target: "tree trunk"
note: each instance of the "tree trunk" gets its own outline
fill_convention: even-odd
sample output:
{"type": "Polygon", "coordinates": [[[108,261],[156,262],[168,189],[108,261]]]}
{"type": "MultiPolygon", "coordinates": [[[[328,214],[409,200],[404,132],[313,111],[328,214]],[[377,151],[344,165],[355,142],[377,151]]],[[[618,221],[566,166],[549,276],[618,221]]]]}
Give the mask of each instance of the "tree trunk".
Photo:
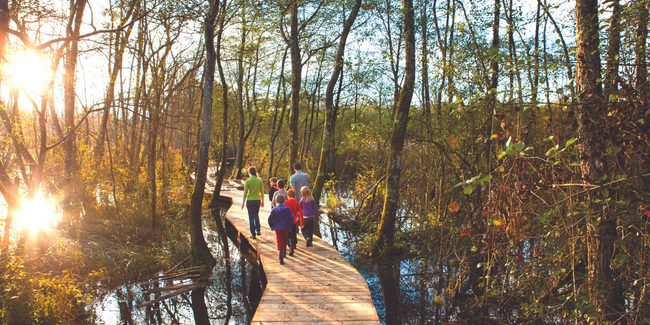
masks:
{"type": "Polygon", "coordinates": [[[601,72],[599,49],[598,20],[598,5],[596,0],[578,0],[576,4],[577,24],[577,40],[576,87],[579,95],[578,112],[579,125],[578,132],[580,144],[580,155],[582,162],[582,173],[584,178],[591,182],[599,180],[606,169],[606,161],[601,158],[604,151],[602,139],[598,135],[600,126],[598,122],[602,117],[602,93],[599,83],[601,72]]]}
{"type": "MultiPolygon", "coordinates": [[[[393,103],[391,113],[394,114],[400,97],[399,72],[399,67],[400,57],[399,46],[397,46],[397,51],[395,51],[395,47],[393,43],[391,27],[391,20],[392,10],[391,1],[385,1],[386,9],[386,32],[388,40],[387,43],[388,49],[388,53],[390,57],[390,65],[392,77],[393,86],[393,103]]],[[[401,41],[401,38],[398,39],[401,41]]]]}
{"type": "MultiPolygon", "coordinates": [[[[600,180],[607,171],[607,165],[604,156],[604,142],[601,136],[604,118],[602,92],[599,84],[601,75],[598,26],[598,0],[577,0],[576,5],[577,27],[577,39],[576,87],[579,98],[577,107],[579,152],[582,163],[582,177],[589,183],[600,180]]],[[[612,290],[616,285],[613,272],[610,266],[615,248],[617,220],[604,213],[599,213],[588,217],[590,221],[587,225],[588,272],[588,292],[595,309],[600,315],[599,322],[615,322],[620,316],[620,309],[617,305],[621,302],[620,290],[612,290]]]]}
{"type": "MultiPolygon", "coordinates": [[[[493,53],[490,64],[491,75],[490,78],[490,82],[487,99],[488,99],[488,114],[491,116],[490,121],[492,123],[486,123],[486,127],[490,127],[490,130],[484,134],[489,138],[494,128],[490,126],[494,123],[494,115],[496,111],[497,98],[498,78],[499,68],[497,56],[499,52],[500,44],[499,32],[500,12],[500,0],[495,0],[494,7],[493,28],[491,49],[493,53]]],[[[492,169],[492,142],[490,142],[490,147],[489,151],[486,151],[487,169],[486,173],[489,173],[492,169]]],[[[537,85],[535,83],[535,97],[537,85]]]]}
{"type": "Polygon", "coordinates": [[[422,61],[421,81],[423,106],[423,112],[429,115],[431,106],[430,101],[430,96],[428,76],[429,73],[428,68],[428,31],[427,27],[428,23],[427,14],[427,4],[428,0],[424,0],[422,3],[422,11],[420,15],[420,23],[422,30],[422,61]]]}
{"type": "Polygon", "coordinates": [[[287,101],[284,72],[285,63],[287,54],[287,50],[286,49],[283,55],[281,66],[280,77],[274,103],[274,109],[273,122],[271,130],[272,134],[271,135],[269,155],[269,166],[268,173],[269,177],[273,177],[274,172],[273,165],[275,153],[275,142],[281,130],[285,113],[287,101]],[[278,118],[278,110],[280,103],[280,91],[283,91],[282,108],[278,118]]]}
{"type": "Polygon", "coordinates": [[[638,5],[640,6],[638,16],[638,23],[636,33],[635,62],[636,67],[635,84],[636,91],[638,95],[639,105],[641,107],[646,107],[648,100],[648,92],[649,88],[647,81],[646,42],[648,37],[648,6],[647,2],[641,1],[638,5]]]}
{"type": "Polygon", "coordinates": [[[210,325],[210,319],[207,306],[205,300],[205,288],[204,287],[192,290],[191,295],[192,299],[191,304],[193,312],[195,324],[198,325],[210,325]]]}
{"type": "Polygon", "coordinates": [[[244,78],[244,50],[246,41],[247,29],[245,18],[245,5],[242,5],[242,26],[240,42],[237,64],[237,95],[236,99],[238,107],[238,118],[239,122],[238,129],[238,138],[235,163],[235,167],[232,174],[233,178],[237,179],[241,178],[241,171],[243,168],[243,158],[246,140],[245,135],[245,125],[244,102],[243,98],[244,78]]]}
{"type": "MultiPolygon", "coordinates": [[[[110,114],[110,109],[114,100],[115,88],[115,84],[118,74],[121,72],[123,63],[123,56],[133,28],[133,24],[130,24],[122,36],[121,30],[115,33],[115,55],[112,69],[109,77],[109,81],[102,109],[103,113],[100,127],[100,131],[95,148],[94,156],[99,162],[103,158],[104,150],[104,142],[107,141],[108,125],[108,121],[110,114]]],[[[118,28],[122,28],[135,10],[137,11],[136,5],[138,8],[141,1],[132,1],[132,2],[125,17],[123,17],[118,28]]]]}
{"type": "Polygon", "coordinates": [[[17,184],[14,183],[6,171],[4,164],[0,160],[0,193],[7,204],[7,214],[4,223],[4,230],[2,239],[2,243],[0,246],[0,252],[6,252],[9,247],[10,241],[10,234],[14,211],[22,206],[22,201],[19,193],[17,189],[17,184]]]}
{"type": "Polygon", "coordinates": [[[618,91],[619,64],[620,44],[621,39],[620,34],[621,30],[620,17],[621,10],[619,0],[614,0],[612,4],[612,13],[609,31],[609,43],[607,49],[607,64],[606,73],[603,84],[604,86],[603,92],[604,100],[610,102],[615,102],[609,100],[611,94],[618,91]]]}
{"type": "MultiPolygon", "coordinates": [[[[565,64],[567,71],[567,76],[568,80],[573,80],[573,73],[572,68],[573,64],[571,62],[571,58],[569,54],[569,48],[566,43],[563,36],[562,31],[550,13],[548,9],[544,11],[554,26],[557,35],[560,40],[561,44],[564,54],[565,64]]],[[[575,96],[575,88],[571,88],[571,99],[572,103],[575,96]]],[[[538,2],[540,1],[542,0],[538,0],[538,2]]]]}
{"type": "Polygon", "coordinates": [[[315,182],[313,192],[314,199],[319,203],[322,194],[322,190],[328,174],[331,162],[331,154],[334,144],[334,135],[336,118],[338,111],[338,106],[335,110],[333,103],[333,99],[334,89],[337,83],[340,74],[343,68],[344,60],[344,55],[347,38],[352,27],[355,21],[363,0],[355,0],[354,6],[345,23],[340,39],[335,59],[334,68],[326,89],[325,100],[326,118],[323,135],[323,140],[318,171],[315,182]]]}
{"type": "Polygon", "coordinates": [[[150,196],[151,194],[150,203],[151,229],[153,235],[157,238],[159,237],[157,232],[159,223],[157,209],[157,191],[156,168],[157,145],[158,131],[159,108],[155,105],[151,105],[149,111],[148,154],[148,164],[147,169],[149,176],[150,196]]]}
{"type": "Polygon", "coordinates": [[[298,129],[300,106],[300,94],[301,86],[302,66],[300,49],[299,44],[298,17],[298,2],[293,2],[291,5],[290,41],[291,53],[292,76],[291,113],[289,127],[290,145],[289,147],[290,151],[289,158],[288,175],[293,175],[293,164],[297,161],[299,144],[298,137],[298,129]]]}
{"type": "Polygon", "coordinates": [[[538,1],[537,6],[536,16],[535,23],[534,46],[533,56],[535,61],[535,65],[533,73],[533,78],[531,88],[531,102],[533,106],[532,110],[531,119],[535,118],[534,112],[538,103],[538,97],[539,75],[539,29],[540,25],[541,13],[540,15],[542,5],[540,1],[538,1]]]}
{"type": "Polygon", "coordinates": [[[202,223],[202,202],[204,194],[208,163],[209,153],[209,144],[211,132],[212,120],[212,100],[215,67],[216,63],[216,56],[214,42],[214,34],[215,22],[219,5],[219,1],[209,0],[210,7],[204,22],[205,47],[206,55],[202,104],[202,115],[195,183],[191,198],[189,214],[192,259],[194,265],[204,265],[211,268],[217,263],[212,255],[203,236],[202,223]]]}
{"type": "Polygon", "coordinates": [[[228,86],[223,69],[221,56],[222,40],[223,34],[225,27],[225,12],[226,4],[225,0],[222,4],[223,10],[219,16],[219,31],[217,36],[216,55],[216,64],[218,68],[221,84],[223,113],[222,116],[222,135],[221,160],[219,166],[219,171],[210,204],[213,207],[217,207],[220,197],[221,186],[225,177],[226,167],[226,160],[228,153],[228,116],[229,112],[228,93],[228,86]]]}
{"type": "Polygon", "coordinates": [[[393,130],[391,135],[387,170],[386,191],[383,211],[377,237],[378,247],[381,255],[386,255],[387,259],[391,257],[391,251],[394,246],[395,225],[396,217],[400,204],[400,196],[399,189],[402,165],[402,156],[407,129],[410,106],[414,90],[416,61],[415,60],[415,44],[413,4],[412,0],[403,0],[403,4],[405,47],[406,64],[405,69],[404,83],[400,93],[399,101],[394,116],[393,130]]]}
{"type": "Polygon", "coordinates": [[[439,120],[442,113],[442,94],[445,87],[445,83],[450,82],[447,86],[448,90],[447,95],[448,99],[448,103],[450,103],[452,98],[452,87],[453,73],[449,67],[451,63],[453,52],[453,39],[456,2],[452,4],[450,0],[447,0],[446,5],[446,14],[444,30],[444,37],[441,35],[436,13],[436,1],[434,1],[433,15],[434,17],[433,21],[437,38],[441,53],[442,61],[442,68],[440,80],[440,85],[437,94],[437,103],[436,103],[438,119],[439,120]],[[451,26],[450,23],[450,17],[451,19],[451,26]]]}
{"type": "Polygon", "coordinates": [[[0,0],[0,56],[4,57],[6,41],[6,34],[7,34],[6,30],[8,30],[9,26],[10,19],[9,4],[8,0],[0,0]]]}
{"type": "Polygon", "coordinates": [[[379,279],[385,306],[385,320],[386,324],[401,324],[400,315],[400,309],[401,307],[399,294],[400,290],[399,286],[400,272],[399,262],[388,262],[386,263],[381,263],[377,266],[378,276],[379,279]]]}
{"type": "MultiPolygon", "coordinates": [[[[77,63],[78,49],[78,40],[72,40],[66,53],[64,62],[65,74],[63,79],[64,87],[64,116],[66,133],[70,133],[63,144],[64,154],[64,176],[65,174],[64,196],[62,204],[63,208],[62,222],[67,223],[73,220],[73,209],[72,202],[75,190],[76,158],[76,136],[74,131],[75,117],[75,103],[76,99],[75,86],[76,82],[75,72],[77,63]]],[[[68,26],[67,33],[68,37],[75,38],[79,36],[83,14],[87,0],[78,0],[71,8],[71,15],[74,15],[74,26],[68,26]]]]}
{"type": "Polygon", "coordinates": [[[146,79],[149,63],[144,59],[144,55],[147,45],[145,38],[148,33],[146,21],[143,21],[139,27],[137,46],[138,54],[138,67],[136,77],[136,85],[135,96],[133,102],[133,108],[131,130],[130,148],[129,152],[130,158],[130,167],[132,174],[136,175],[139,174],[140,137],[141,133],[137,130],[141,122],[140,115],[141,100],[146,91],[146,79]]]}

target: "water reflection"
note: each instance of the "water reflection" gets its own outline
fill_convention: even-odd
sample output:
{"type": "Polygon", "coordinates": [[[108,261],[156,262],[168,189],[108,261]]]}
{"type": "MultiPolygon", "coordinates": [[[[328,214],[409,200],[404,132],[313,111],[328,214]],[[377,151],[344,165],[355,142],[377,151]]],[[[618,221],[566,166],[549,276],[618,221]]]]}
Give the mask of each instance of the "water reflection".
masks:
{"type": "Polygon", "coordinates": [[[323,215],[323,222],[320,223],[322,238],[333,246],[365,279],[370,291],[372,299],[380,320],[384,324],[385,317],[386,313],[384,300],[378,274],[377,269],[374,265],[367,264],[358,257],[355,250],[356,243],[359,242],[360,238],[338,228],[338,225],[333,221],[328,219],[327,216],[323,215]]]}
{"type": "MultiPolygon", "coordinates": [[[[224,213],[215,208],[215,213],[203,218],[206,241],[217,263],[209,277],[200,281],[210,281],[209,285],[176,295],[144,307],[137,306],[149,300],[159,298],[165,294],[160,291],[152,291],[156,286],[165,287],[177,286],[187,282],[179,280],[162,281],[157,284],[147,283],[124,285],[108,294],[93,306],[95,313],[95,323],[114,324],[250,324],[263,293],[260,279],[263,275],[257,273],[256,269],[252,268],[233,243],[228,240],[223,224],[224,213]]],[[[387,318],[399,317],[403,323],[441,324],[441,319],[447,319],[441,309],[431,304],[432,297],[442,295],[441,281],[426,280],[422,275],[428,272],[428,266],[421,263],[406,261],[384,267],[381,279],[378,266],[365,264],[356,254],[354,248],[360,238],[338,228],[337,224],[323,216],[324,222],[319,224],[323,239],[333,245],[348,262],[354,266],[367,282],[376,310],[382,322],[392,324],[387,318]],[[385,303],[384,296],[395,298],[385,303]],[[382,283],[386,294],[382,294],[382,283]],[[397,308],[399,302],[403,308],[397,308]]]]}
{"type": "Polygon", "coordinates": [[[261,298],[262,289],[257,276],[235,247],[221,240],[220,230],[214,218],[203,218],[205,236],[213,255],[217,260],[217,264],[208,277],[190,277],[183,279],[170,279],[153,282],[149,281],[124,285],[105,294],[102,299],[91,306],[95,314],[94,323],[102,324],[249,324],[256,306],[261,298]],[[172,292],[174,288],[189,284],[202,283],[206,284],[147,305],[147,301],[164,297],[172,292]],[[233,276],[233,265],[237,265],[240,276],[233,276]]]}

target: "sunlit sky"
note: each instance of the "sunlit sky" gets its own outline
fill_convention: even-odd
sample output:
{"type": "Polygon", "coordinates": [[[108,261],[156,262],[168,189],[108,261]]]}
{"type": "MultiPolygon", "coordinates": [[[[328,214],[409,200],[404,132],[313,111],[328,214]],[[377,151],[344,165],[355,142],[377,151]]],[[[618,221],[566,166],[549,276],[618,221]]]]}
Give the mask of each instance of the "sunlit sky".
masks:
{"type": "MultiPolygon", "coordinates": [[[[80,55],[77,70],[77,93],[79,97],[79,101],[85,105],[90,106],[100,101],[104,95],[108,76],[107,53],[91,50],[95,46],[93,41],[80,41],[80,49],[87,50],[80,55]]],[[[108,1],[104,1],[90,2],[85,11],[81,34],[85,34],[94,30],[94,26],[100,29],[108,21],[104,13],[108,5],[108,1]]],[[[558,22],[574,18],[568,16],[575,5],[574,1],[556,1],[557,6],[550,10],[558,22]]],[[[526,0],[521,3],[525,16],[534,13],[537,4],[537,0],[526,0]]],[[[368,50],[371,46],[366,42],[356,42],[351,38],[349,52],[355,51],[354,46],[359,50],[368,50]]],[[[40,77],[35,73],[29,73],[23,83],[35,87],[41,83],[37,81],[40,77]]],[[[552,27],[549,23],[547,29],[548,43],[552,45],[557,37],[552,27]]],[[[56,103],[60,103],[62,94],[61,83],[57,81],[54,91],[56,103]]],[[[122,77],[125,81],[129,78],[128,73],[131,63],[127,57],[124,63],[124,71],[122,77]]],[[[53,2],[52,5],[62,12],[67,12],[67,2],[53,2]]],[[[530,37],[535,26],[525,26],[522,37],[530,37]]],[[[47,25],[40,27],[47,31],[47,27],[61,29],[62,26],[47,25]]],[[[505,34],[505,17],[502,21],[502,34],[505,34]]],[[[63,67],[61,63],[57,77],[59,81],[63,67]]],[[[462,14],[458,13],[457,22],[463,22],[462,14]]],[[[466,3],[466,9],[471,10],[471,3],[466,3]]],[[[44,39],[39,41],[33,40],[37,44],[48,40],[44,39]]],[[[195,34],[194,42],[198,41],[199,36],[195,34]]],[[[414,103],[419,102],[417,94],[414,103]]],[[[308,69],[304,69],[303,73],[309,73],[308,69]]],[[[192,39],[186,38],[186,43],[192,39]]],[[[62,105],[56,104],[57,109],[62,105]]],[[[3,87],[3,92],[8,91],[3,87]]],[[[353,55],[347,55],[348,59],[353,55]]],[[[64,32],[60,29],[59,34],[64,32]]],[[[41,33],[45,35],[49,33],[41,33]]]]}

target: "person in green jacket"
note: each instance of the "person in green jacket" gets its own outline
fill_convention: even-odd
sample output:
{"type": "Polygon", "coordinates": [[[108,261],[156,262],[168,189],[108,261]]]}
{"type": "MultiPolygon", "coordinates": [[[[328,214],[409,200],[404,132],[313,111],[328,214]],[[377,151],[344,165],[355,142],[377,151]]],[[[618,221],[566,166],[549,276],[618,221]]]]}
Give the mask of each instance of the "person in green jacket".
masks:
{"type": "Polygon", "coordinates": [[[248,170],[250,177],[245,181],[243,199],[241,208],[243,209],[245,203],[247,208],[249,217],[249,223],[252,239],[256,239],[256,234],[261,235],[260,229],[259,213],[260,207],[264,207],[264,192],[263,181],[257,175],[256,167],[250,166],[248,170]]]}

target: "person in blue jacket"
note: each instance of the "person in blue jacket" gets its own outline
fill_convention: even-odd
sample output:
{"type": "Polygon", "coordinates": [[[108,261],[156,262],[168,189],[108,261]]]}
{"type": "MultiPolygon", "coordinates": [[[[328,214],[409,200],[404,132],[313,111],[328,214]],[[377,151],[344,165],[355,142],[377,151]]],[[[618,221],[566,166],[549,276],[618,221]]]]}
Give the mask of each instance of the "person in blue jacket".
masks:
{"type": "Polygon", "coordinates": [[[286,256],[286,250],[288,242],[288,236],[294,222],[294,217],[290,208],[284,205],[285,199],[286,199],[284,195],[280,195],[276,197],[277,206],[273,208],[268,219],[268,223],[271,229],[276,232],[277,247],[279,254],[279,260],[280,264],[284,264],[284,259],[286,256]]]}

